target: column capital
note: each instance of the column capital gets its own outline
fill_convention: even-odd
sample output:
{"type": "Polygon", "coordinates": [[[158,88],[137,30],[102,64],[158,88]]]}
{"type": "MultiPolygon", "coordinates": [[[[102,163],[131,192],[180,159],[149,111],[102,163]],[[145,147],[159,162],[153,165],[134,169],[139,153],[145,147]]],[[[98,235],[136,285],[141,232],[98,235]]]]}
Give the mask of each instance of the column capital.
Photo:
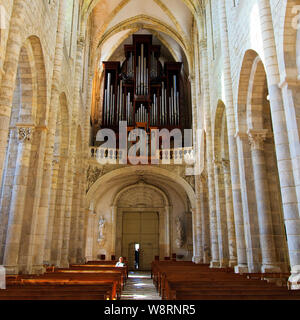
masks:
{"type": "Polygon", "coordinates": [[[267,138],[268,134],[268,130],[267,129],[253,130],[252,129],[248,131],[249,142],[251,146],[252,150],[264,150],[264,142],[267,138]]]}
{"type": "Polygon", "coordinates": [[[205,50],[207,49],[207,40],[208,39],[204,38],[199,41],[199,45],[200,49],[205,50]]]}
{"type": "Polygon", "coordinates": [[[222,160],[221,160],[217,157],[215,157],[212,162],[213,162],[213,163],[216,169],[217,167],[219,170],[222,166],[222,160]]]}
{"type": "Polygon", "coordinates": [[[18,134],[18,141],[21,143],[27,142],[31,142],[33,138],[33,134],[35,129],[34,125],[21,124],[17,124],[16,126],[18,134]]]}
{"type": "Polygon", "coordinates": [[[57,157],[53,157],[52,162],[52,166],[54,167],[58,165],[59,163],[59,158],[57,157]]]}
{"type": "Polygon", "coordinates": [[[85,42],[85,38],[82,36],[80,36],[77,40],[77,44],[78,46],[82,46],[83,47],[85,42]]]}
{"type": "Polygon", "coordinates": [[[230,171],[230,160],[226,159],[222,159],[222,163],[223,169],[225,173],[229,173],[230,171]]]}

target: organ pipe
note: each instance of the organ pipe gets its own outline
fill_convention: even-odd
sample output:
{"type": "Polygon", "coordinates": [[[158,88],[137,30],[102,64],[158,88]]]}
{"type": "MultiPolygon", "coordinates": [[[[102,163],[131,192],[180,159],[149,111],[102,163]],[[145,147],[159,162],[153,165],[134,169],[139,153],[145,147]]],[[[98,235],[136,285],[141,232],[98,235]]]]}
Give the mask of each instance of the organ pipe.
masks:
{"type": "Polygon", "coordinates": [[[127,77],[124,78],[124,69],[120,74],[120,65],[116,62],[106,62],[106,85],[104,89],[103,102],[103,124],[108,125],[118,125],[119,121],[127,121],[128,124],[132,125],[136,122],[145,122],[149,125],[156,126],[178,126],[180,123],[180,101],[178,81],[178,77],[180,70],[180,64],[172,63],[167,63],[165,76],[169,80],[161,79],[161,87],[159,91],[156,91],[159,72],[158,58],[156,55],[157,49],[145,44],[140,41],[136,45],[127,55],[127,64],[125,64],[127,77]],[[148,102],[148,98],[142,97],[150,95],[151,102],[148,102]],[[150,91],[149,84],[154,85],[150,91]],[[136,56],[134,52],[139,52],[136,56]]]}

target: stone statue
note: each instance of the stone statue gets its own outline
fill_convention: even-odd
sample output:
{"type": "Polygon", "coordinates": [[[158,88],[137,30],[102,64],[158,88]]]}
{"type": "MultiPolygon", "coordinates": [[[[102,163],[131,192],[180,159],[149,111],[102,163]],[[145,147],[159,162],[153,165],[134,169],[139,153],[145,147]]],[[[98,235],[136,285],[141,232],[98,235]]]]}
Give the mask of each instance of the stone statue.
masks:
{"type": "Polygon", "coordinates": [[[178,248],[182,248],[184,243],[184,235],[183,222],[181,218],[181,217],[178,216],[176,219],[176,234],[177,232],[176,244],[178,248]]]}
{"type": "Polygon", "coordinates": [[[102,215],[99,220],[98,228],[99,234],[98,238],[98,242],[102,242],[104,239],[104,232],[106,220],[105,220],[102,215]]]}

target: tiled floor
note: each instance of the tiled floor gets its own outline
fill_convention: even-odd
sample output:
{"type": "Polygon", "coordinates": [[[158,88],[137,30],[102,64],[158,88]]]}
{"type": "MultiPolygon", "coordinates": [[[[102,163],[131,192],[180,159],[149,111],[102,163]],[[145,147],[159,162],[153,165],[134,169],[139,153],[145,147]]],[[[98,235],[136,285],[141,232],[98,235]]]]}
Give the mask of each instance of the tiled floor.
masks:
{"type": "Polygon", "coordinates": [[[145,272],[131,271],[129,273],[129,277],[126,284],[125,288],[122,293],[121,300],[161,300],[161,299],[156,290],[152,280],[150,272],[145,272]]]}

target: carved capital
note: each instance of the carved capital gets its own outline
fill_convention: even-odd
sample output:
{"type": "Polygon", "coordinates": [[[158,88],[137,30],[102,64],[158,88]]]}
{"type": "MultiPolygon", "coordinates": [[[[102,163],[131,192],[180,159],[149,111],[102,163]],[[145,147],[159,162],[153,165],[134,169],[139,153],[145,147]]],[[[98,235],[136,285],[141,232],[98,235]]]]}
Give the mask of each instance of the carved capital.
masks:
{"type": "Polygon", "coordinates": [[[206,50],[207,48],[207,39],[203,39],[199,41],[199,45],[201,50],[206,50]]]}
{"type": "Polygon", "coordinates": [[[52,161],[52,166],[54,167],[58,165],[59,163],[59,159],[58,158],[54,158],[52,161]]]}
{"type": "Polygon", "coordinates": [[[267,139],[268,131],[267,129],[264,129],[260,130],[249,130],[248,133],[249,141],[252,150],[264,150],[264,141],[267,139]]]}
{"type": "Polygon", "coordinates": [[[227,159],[222,159],[222,166],[225,174],[226,173],[230,173],[230,161],[227,159]]]}
{"type": "Polygon", "coordinates": [[[34,127],[27,126],[29,127],[17,127],[18,133],[18,141],[21,143],[25,142],[29,142],[32,141],[34,131],[34,127]]]}
{"type": "Polygon", "coordinates": [[[219,161],[221,160],[217,157],[215,158],[214,158],[213,162],[212,160],[214,167],[214,169],[219,171],[222,167],[222,161],[219,161]]]}

